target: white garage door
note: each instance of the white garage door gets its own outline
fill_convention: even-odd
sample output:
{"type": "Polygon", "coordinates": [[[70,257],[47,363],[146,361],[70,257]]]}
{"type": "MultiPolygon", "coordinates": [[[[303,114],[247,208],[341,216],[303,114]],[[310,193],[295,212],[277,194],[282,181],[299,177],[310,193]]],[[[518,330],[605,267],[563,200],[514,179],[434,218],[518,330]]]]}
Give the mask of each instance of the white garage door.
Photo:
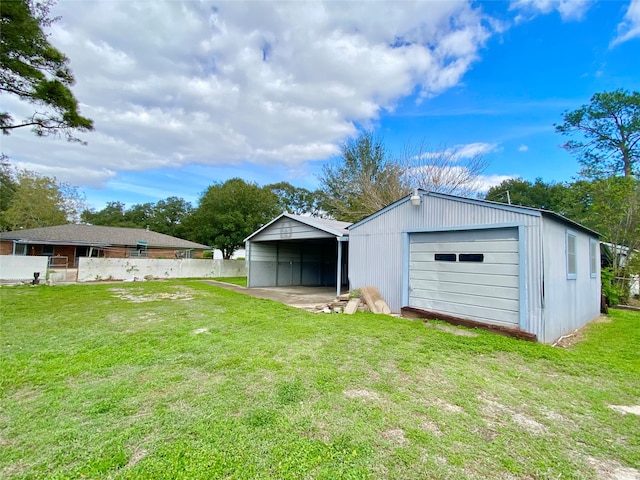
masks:
{"type": "Polygon", "coordinates": [[[486,323],[514,327],[519,325],[519,275],[518,232],[516,228],[475,230],[412,234],[410,238],[409,293],[409,306],[486,323]]]}

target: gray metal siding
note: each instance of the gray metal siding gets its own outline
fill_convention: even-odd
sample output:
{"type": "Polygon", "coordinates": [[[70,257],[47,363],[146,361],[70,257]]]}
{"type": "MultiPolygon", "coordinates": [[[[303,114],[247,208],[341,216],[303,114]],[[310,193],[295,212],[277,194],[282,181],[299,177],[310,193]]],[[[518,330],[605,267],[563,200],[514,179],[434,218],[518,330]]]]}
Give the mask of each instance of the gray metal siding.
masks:
{"type": "Polygon", "coordinates": [[[287,242],[283,241],[261,242],[249,241],[248,266],[248,287],[264,287],[304,285],[308,286],[321,285],[336,285],[337,251],[338,246],[335,237],[323,240],[293,241],[287,242]]]}
{"type": "Polygon", "coordinates": [[[251,242],[257,242],[281,240],[295,240],[306,239],[329,238],[335,238],[335,235],[326,232],[286,217],[283,217],[258,234],[251,238],[251,242]]]}
{"type": "Polygon", "coordinates": [[[500,224],[513,224],[522,225],[523,234],[520,240],[525,246],[523,258],[526,268],[524,276],[520,281],[525,289],[526,329],[539,336],[542,332],[542,265],[541,216],[535,212],[529,214],[446,198],[423,195],[421,205],[415,208],[407,201],[368,221],[361,224],[350,230],[349,278],[351,289],[371,285],[376,285],[393,312],[398,312],[403,305],[403,268],[407,268],[408,255],[404,256],[403,232],[423,230],[454,229],[462,229],[469,226],[486,226],[500,224]]]}
{"type": "Polygon", "coordinates": [[[598,250],[597,271],[595,277],[591,277],[589,244],[592,237],[571,227],[546,217],[543,224],[544,232],[545,282],[545,327],[541,341],[549,343],[598,317],[600,313],[600,267],[598,250]],[[567,279],[566,247],[565,236],[568,230],[576,236],[576,248],[577,270],[575,279],[567,279]]]}

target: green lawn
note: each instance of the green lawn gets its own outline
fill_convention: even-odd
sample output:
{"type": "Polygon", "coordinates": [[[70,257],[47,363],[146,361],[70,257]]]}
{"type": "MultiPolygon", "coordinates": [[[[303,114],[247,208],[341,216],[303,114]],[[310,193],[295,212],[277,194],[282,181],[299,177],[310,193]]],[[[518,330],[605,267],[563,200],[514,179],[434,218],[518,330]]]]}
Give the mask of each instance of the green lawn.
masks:
{"type": "Polygon", "coordinates": [[[229,283],[243,287],[247,287],[247,279],[246,275],[241,277],[217,277],[212,279],[220,282],[229,283]]]}
{"type": "Polygon", "coordinates": [[[463,336],[418,322],[373,314],[339,315],[312,314],[269,301],[255,299],[193,280],[141,283],[0,288],[0,478],[264,478],[530,479],[545,478],[608,478],[615,473],[637,475],[640,462],[640,416],[620,413],[608,405],[640,406],[640,314],[613,310],[610,322],[595,323],[586,330],[583,341],[566,350],[470,330],[478,336],[463,336]]]}

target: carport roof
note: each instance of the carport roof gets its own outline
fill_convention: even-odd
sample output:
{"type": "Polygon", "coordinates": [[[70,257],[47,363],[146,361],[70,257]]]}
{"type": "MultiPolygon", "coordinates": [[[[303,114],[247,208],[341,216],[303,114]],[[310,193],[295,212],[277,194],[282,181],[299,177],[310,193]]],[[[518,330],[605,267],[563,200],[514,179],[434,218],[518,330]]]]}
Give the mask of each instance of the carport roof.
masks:
{"type": "Polygon", "coordinates": [[[289,218],[337,237],[348,237],[349,233],[347,229],[351,224],[350,222],[344,222],[335,220],[318,218],[292,214],[284,212],[280,215],[256,231],[244,240],[245,242],[250,240],[257,235],[282,218],[289,218]]]}

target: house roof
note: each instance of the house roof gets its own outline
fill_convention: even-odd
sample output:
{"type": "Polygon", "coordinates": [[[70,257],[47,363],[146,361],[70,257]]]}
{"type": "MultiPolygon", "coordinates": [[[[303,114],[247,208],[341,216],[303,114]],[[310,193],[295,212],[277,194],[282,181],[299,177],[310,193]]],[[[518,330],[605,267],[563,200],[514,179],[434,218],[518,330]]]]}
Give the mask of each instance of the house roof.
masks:
{"type": "Polygon", "coordinates": [[[292,214],[284,212],[280,215],[253,233],[243,241],[245,242],[257,235],[282,218],[287,218],[291,219],[338,237],[348,237],[349,233],[347,229],[351,224],[350,222],[344,222],[335,220],[318,218],[292,214]]]}
{"type": "Polygon", "coordinates": [[[137,246],[139,242],[145,242],[148,247],[159,247],[181,249],[208,249],[212,247],[160,233],[138,228],[132,228],[90,225],[82,224],[67,224],[56,226],[26,229],[0,233],[0,240],[31,244],[36,243],[43,244],[97,246],[137,246]]]}
{"type": "MultiPolygon", "coordinates": [[[[469,203],[501,209],[529,215],[550,217],[597,237],[601,236],[599,233],[552,211],[530,207],[502,203],[479,199],[475,199],[418,189],[421,196],[431,196],[439,198],[443,198],[461,202],[469,203]]],[[[411,195],[407,195],[384,208],[355,223],[348,227],[351,230],[392,209],[410,200],[411,195]]]]}

